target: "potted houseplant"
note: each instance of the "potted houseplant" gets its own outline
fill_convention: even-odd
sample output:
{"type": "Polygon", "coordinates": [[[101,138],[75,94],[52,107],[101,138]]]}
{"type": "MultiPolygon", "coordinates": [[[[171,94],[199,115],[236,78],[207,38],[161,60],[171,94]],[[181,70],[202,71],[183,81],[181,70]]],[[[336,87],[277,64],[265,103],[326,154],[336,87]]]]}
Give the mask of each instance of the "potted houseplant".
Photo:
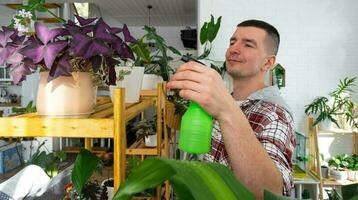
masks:
{"type": "Polygon", "coordinates": [[[111,99],[113,103],[113,92],[115,88],[125,88],[125,102],[128,103],[135,103],[139,101],[140,94],[142,83],[144,72],[144,67],[140,66],[135,66],[133,62],[126,60],[128,61],[120,61],[120,65],[115,67],[116,78],[115,85],[111,85],[109,86],[111,99]]]}
{"type": "Polygon", "coordinates": [[[145,146],[149,147],[153,147],[157,146],[157,135],[155,125],[156,120],[150,120],[144,119],[136,123],[133,129],[136,133],[137,137],[137,140],[144,138],[145,142],[145,146]]]}
{"type": "MultiPolygon", "coordinates": [[[[215,70],[223,77],[226,71],[226,66],[225,62],[216,61],[208,58],[211,52],[213,42],[215,39],[220,28],[221,22],[221,16],[216,19],[211,15],[210,21],[204,23],[201,28],[200,33],[200,43],[204,46],[204,50],[202,54],[194,58],[199,60],[206,64],[215,70]]],[[[178,91],[173,91],[175,92],[168,96],[169,101],[172,102],[175,107],[175,111],[178,115],[182,116],[187,109],[189,105],[189,101],[186,100],[180,97],[178,91]]],[[[190,53],[182,56],[182,61],[190,61],[193,57],[190,53]]]]}
{"type": "MultiPolygon", "coordinates": [[[[141,163],[141,159],[137,156],[131,156],[125,161],[127,162],[126,166],[126,178],[130,173],[131,171],[141,163]]],[[[101,185],[107,187],[108,199],[112,199],[114,195],[114,179],[112,178],[108,178],[102,181],[101,185]]]]}
{"type": "MultiPolygon", "coordinates": [[[[357,107],[357,105],[352,99],[350,94],[353,92],[352,88],[357,77],[351,78],[346,77],[345,79],[341,80],[337,88],[332,92],[328,95],[331,97],[331,100],[326,97],[322,96],[317,98],[311,103],[305,106],[306,107],[305,112],[308,115],[312,115],[316,116],[315,120],[313,125],[317,125],[318,123],[322,123],[327,120],[334,123],[337,127],[341,126],[340,120],[343,119],[343,121],[349,123],[351,127],[358,128],[358,122],[356,121],[357,117],[354,111],[357,107]]],[[[326,129],[330,129],[323,126],[320,128],[326,129]]]]}
{"type": "Polygon", "coordinates": [[[156,89],[156,82],[168,81],[170,76],[173,70],[168,63],[174,59],[170,56],[170,52],[179,56],[182,54],[175,48],[166,44],[166,41],[161,36],[157,34],[155,27],[146,26],[145,25],[143,29],[146,33],[139,39],[138,43],[130,45],[131,48],[137,56],[135,60],[135,65],[145,66],[144,76],[143,80],[142,89],[156,89]],[[149,47],[148,42],[150,42],[153,46],[149,47]]]}
{"type": "Polygon", "coordinates": [[[79,154],[77,155],[71,175],[71,183],[67,184],[65,188],[65,196],[63,199],[67,200],[86,199],[95,199],[104,200],[108,199],[107,192],[107,188],[101,185],[96,182],[90,182],[89,179],[93,173],[102,169],[101,159],[89,151],[85,149],[81,149],[79,154]]]}
{"type": "Polygon", "coordinates": [[[335,156],[328,160],[328,164],[330,168],[330,176],[337,180],[346,180],[347,178],[347,168],[349,164],[349,158],[347,154],[343,154],[341,155],[335,156]]]}
{"type": "Polygon", "coordinates": [[[26,165],[30,165],[32,164],[37,165],[43,169],[50,178],[52,178],[58,174],[60,167],[60,163],[66,161],[67,157],[66,153],[62,151],[52,152],[41,151],[41,149],[45,144],[46,140],[45,139],[38,147],[36,151],[30,158],[26,163],[26,165]]]}
{"type": "Polygon", "coordinates": [[[15,85],[25,79],[27,74],[28,75],[40,68],[41,74],[36,107],[38,114],[46,116],[57,117],[65,116],[68,117],[84,117],[89,115],[92,111],[95,104],[95,92],[92,83],[92,74],[101,75],[103,81],[109,85],[114,85],[116,81],[115,66],[122,59],[134,59],[134,55],[128,45],[137,42],[130,34],[126,24],[121,28],[115,28],[111,27],[104,22],[102,18],[95,18],[85,19],[76,15],[79,25],[70,20],[67,23],[63,24],[64,28],[48,29],[42,22],[35,22],[35,32],[29,35],[25,35],[15,29],[4,27],[0,34],[0,47],[3,51],[0,51],[0,64],[5,64],[10,68],[11,74],[14,78],[15,85]],[[118,35],[120,33],[124,36],[118,35]]]}
{"type": "Polygon", "coordinates": [[[348,158],[348,180],[354,181],[358,181],[358,155],[353,155],[348,158]]]}

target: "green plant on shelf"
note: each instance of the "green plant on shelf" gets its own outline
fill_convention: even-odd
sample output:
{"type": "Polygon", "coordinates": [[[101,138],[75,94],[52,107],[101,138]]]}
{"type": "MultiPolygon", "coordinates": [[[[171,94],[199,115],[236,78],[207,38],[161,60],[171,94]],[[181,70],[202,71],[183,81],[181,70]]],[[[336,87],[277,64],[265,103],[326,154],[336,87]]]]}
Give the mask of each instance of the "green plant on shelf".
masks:
{"type": "Polygon", "coordinates": [[[317,98],[311,103],[305,106],[306,107],[305,112],[308,116],[309,115],[317,116],[314,122],[314,126],[323,121],[327,119],[337,125],[337,127],[340,127],[339,123],[339,119],[342,118],[347,122],[353,127],[358,128],[357,113],[354,112],[357,108],[357,104],[352,100],[351,93],[353,93],[353,88],[356,77],[350,78],[347,77],[340,81],[338,87],[334,91],[329,94],[330,98],[334,101],[331,103],[329,98],[322,96],[317,98]]]}
{"type": "Polygon", "coordinates": [[[342,154],[331,158],[331,159],[328,160],[328,165],[338,171],[338,170],[341,171],[347,169],[347,168],[349,165],[349,159],[350,159],[348,155],[346,154],[342,154]]]}
{"type": "Polygon", "coordinates": [[[26,163],[26,165],[28,165],[32,164],[40,166],[46,173],[51,178],[57,175],[59,171],[60,165],[60,163],[66,161],[67,157],[66,153],[63,151],[51,152],[49,153],[45,151],[40,150],[45,147],[46,140],[39,144],[39,145],[36,151],[30,158],[26,163]]]}
{"type": "Polygon", "coordinates": [[[12,107],[12,112],[16,114],[23,114],[36,112],[36,107],[33,103],[33,101],[30,101],[27,105],[26,107],[22,107],[20,108],[16,107],[12,107]]]}

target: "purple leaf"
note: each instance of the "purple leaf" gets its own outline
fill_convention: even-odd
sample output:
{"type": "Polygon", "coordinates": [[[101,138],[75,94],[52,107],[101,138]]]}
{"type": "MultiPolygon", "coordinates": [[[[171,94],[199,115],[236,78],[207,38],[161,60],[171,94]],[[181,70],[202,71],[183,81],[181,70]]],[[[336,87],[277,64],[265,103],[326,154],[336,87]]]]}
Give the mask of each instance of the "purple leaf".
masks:
{"type": "Polygon", "coordinates": [[[11,64],[10,67],[10,74],[12,75],[14,84],[17,84],[22,81],[26,79],[26,75],[28,75],[32,73],[32,71],[36,69],[36,65],[34,65],[30,59],[25,58],[22,62],[16,64],[16,63],[11,64]]]}
{"type": "Polygon", "coordinates": [[[43,57],[44,47],[44,45],[34,44],[30,44],[19,50],[20,53],[25,56],[33,60],[34,63],[38,63],[42,61],[43,57]]]}
{"type": "Polygon", "coordinates": [[[95,25],[89,25],[82,27],[76,25],[73,21],[69,20],[67,24],[64,24],[65,27],[67,31],[69,31],[73,36],[76,33],[81,33],[86,34],[90,32],[93,32],[94,26],[95,25]]]}
{"type": "Polygon", "coordinates": [[[60,58],[59,62],[54,64],[49,73],[48,80],[48,82],[60,76],[72,76],[71,71],[72,73],[72,66],[69,61],[69,57],[68,53],[65,54],[60,57],[60,58]]]}
{"type": "Polygon", "coordinates": [[[10,43],[10,36],[15,32],[13,31],[7,30],[5,29],[4,31],[0,31],[0,47],[4,47],[6,46],[9,41],[10,43]]]}
{"type": "Polygon", "coordinates": [[[17,29],[12,28],[4,26],[2,26],[2,28],[5,32],[9,32],[13,31],[13,33],[10,37],[13,41],[18,37],[18,33],[17,29]]]}
{"type": "Polygon", "coordinates": [[[94,39],[80,33],[78,33],[74,35],[73,43],[72,46],[71,46],[74,52],[77,56],[81,56],[85,59],[87,59],[97,55],[108,55],[111,51],[105,43],[104,43],[100,40],[94,39]]]}
{"type": "Polygon", "coordinates": [[[93,40],[88,47],[84,56],[84,59],[87,59],[96,55],[103,55],[105,56],[110,54],[111,50],[102,42],[97,40],[93,40]]]}
{"type": "Polygon", "coordinates": [[[113,45],[115,49],[119,56],[120,55],[121,55],[123,51],[124,47],[123,49],[123,40],[117,36],[115,36],[115,38],[113,42],[113,45]]]}
{"type": "Polygon", "coordinates": [[[44,59],[46,67],[49,69],[51,69],[53,63],[58,53],[62,51],[67,45],[67,41],[58,41],[56,42],[50,43],[46,45],[39,45],[37,44],[29,45],[20,50],[20,53],[29,58],[32,59],[35,64],[40,62],[44,59]]]}
{"type": "Polygon", "coordinates": [[[95,72],[98,72],[99,69],[102,61],[102,57],[98,55],[93,57],[90,59],[92,65],[93,71],[93,72],[97,73],[95,72]]]}
{"type": "Polygon", "coordinates": [[[7,61],[9,56],[14,52],[16,48],[12,46],[8,46],[4,48],[0,47],[0,65],[4,65],[7,61]]]}
{"type": "Polygon", "coordinates": [[[112,41],[113,37],[112,34],[111,34],[107,31],[108,30],[105,28],[109,26],[104,22],[102,18],[100,18],[97,22],[94,28],[94,38],[96,39],[103,40],[109,42],[107,41],[112,41]]]}
{"type": "Polygon", "coordinates": [[[78,15],[75,15],[76,18],[79,22],[81,26],[85,26],[95,21],[97,18],[90,18],[86,19],[78,15]]]}
{"type": "Polygon", "coordinates": [[[126,24],[124,24],[123,29],[124,41],[126,42],[135,43],[138,41],[133,37],[132,37],[126,24]]]}
{"type": "Polygon", "coordinates": [[[122,58],[129,58],[133,60],[134,58],[133,52],[132,51],[127,44],[124,43],[123,48],[124,46],[122,54],[122,58]]]}
{"type": "Polygon", "coordinates": [[[45,50],[43,55],[45,63],[45,64],[49,70],[52,66],[54,61],[56,58],[57,54],[58,54],[67,46],[67,42],[65,41],[56,41],[58,42],[50,43],[47,46],[46,44],[45,50]]]}
{"type": "MultiPolygon", "coordinates": [[[[122,30],[124,29],[115,27],[111,27],[106,23],[104,23],[105,27],[109,33],[114,34],[112,35],[122,32],[122,30]]],[[[103,21],[101,17],[100,20],[102,20],[103,21]]]]}
{"type": "Polygon", "coordinates": [[[42,22],[35,22],[35,29],[37,37],[41,40],[41,42],[45,45],[51,40],[52,40],[61,35],[65,32],[65,29],[61,28],[51,29],[53,30],[48,29],[42,22]]]}

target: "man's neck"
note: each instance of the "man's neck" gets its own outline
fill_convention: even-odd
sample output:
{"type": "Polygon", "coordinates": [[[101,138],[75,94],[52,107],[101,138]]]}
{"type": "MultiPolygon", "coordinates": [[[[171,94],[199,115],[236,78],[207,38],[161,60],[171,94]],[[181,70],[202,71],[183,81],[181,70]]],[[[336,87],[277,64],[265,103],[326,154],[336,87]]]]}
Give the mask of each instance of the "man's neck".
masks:
{"type": "Polygon", "coordinates": [[[254,78],[247,78],[245,79],[234,79],[233,82],[233,95],[234,99],[240,101],[244,100],[253,93],[265,87],[264,81],[262,80],[260,81],[254,78]]]}

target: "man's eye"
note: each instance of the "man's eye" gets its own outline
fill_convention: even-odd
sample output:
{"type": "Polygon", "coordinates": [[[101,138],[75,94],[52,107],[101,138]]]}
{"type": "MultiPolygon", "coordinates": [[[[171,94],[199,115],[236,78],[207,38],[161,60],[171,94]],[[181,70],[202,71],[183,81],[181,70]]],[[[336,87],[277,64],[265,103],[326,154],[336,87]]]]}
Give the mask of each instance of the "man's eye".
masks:
{"type": "Polygon", "coordinates": [[[253,46],[249,44],[245,44],[245,47],[253,48],[253,46]]]}

